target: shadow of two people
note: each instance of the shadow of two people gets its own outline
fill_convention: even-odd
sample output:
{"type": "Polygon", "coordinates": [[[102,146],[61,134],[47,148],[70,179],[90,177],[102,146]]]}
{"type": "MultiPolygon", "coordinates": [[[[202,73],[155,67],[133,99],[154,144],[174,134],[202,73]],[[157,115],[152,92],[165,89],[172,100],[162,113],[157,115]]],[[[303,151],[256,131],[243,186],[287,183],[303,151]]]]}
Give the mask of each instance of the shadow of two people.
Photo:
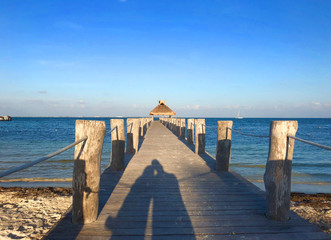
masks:
{"type": "Polygon", "coordinates": [[[123,236],[134,235],[136,239],[145,239],[145,235],[149,235],[154,239],[158,239],[158,236],[165,235],[173,235],[192,234],[192,239],[195,239],[193,227],[188,214],[181,195],[177,178],[174,174],[170,174],[164,171],[163,167],[158,160],[154,159],[149,166],[145,168],[142,175],[135,181],[130,190],[115,218],[109,216],[106,222],[106,226],[112,233],[111,239],[123,239],[123,236]]]}

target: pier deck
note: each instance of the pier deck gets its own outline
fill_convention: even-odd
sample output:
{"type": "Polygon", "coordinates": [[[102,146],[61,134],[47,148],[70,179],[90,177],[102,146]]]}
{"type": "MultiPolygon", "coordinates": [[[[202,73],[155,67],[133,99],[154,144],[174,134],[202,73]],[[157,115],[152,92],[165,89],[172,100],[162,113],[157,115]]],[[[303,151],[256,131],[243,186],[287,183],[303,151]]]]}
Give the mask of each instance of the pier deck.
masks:
{"type": "Polygon", "coordinates": [[[101,210],[97,220],[93,223],[82,226],[73,225],[70,221],[70,212],[46,239],[136,239],[278,239],[329,239],[328,235],[322,232],[315,226],[302,219],[295,214],[291,212],[291,220],[286,222],[269,221],[264,215],[265,211],[265,200],[264,193],[255,186],[234,172],[215,172],[214,167],[214,160],[206,154],[200,156],[195,154],[192,149],[179,139],[159,122],[153,122],[138,153],[133,156],[123,173],[115,173],[108,170],[103,173],[101,180],[100,198],[101,210]]]}

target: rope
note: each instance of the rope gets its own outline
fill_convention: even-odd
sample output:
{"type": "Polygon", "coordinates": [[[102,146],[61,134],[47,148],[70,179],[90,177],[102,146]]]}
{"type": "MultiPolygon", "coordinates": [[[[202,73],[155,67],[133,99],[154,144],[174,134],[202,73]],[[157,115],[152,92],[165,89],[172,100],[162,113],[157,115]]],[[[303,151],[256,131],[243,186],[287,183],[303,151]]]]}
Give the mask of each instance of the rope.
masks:
{"type": "Polygon", "coordinates": [[[106,135],[110,134],[111,133],[118,127],[116,125],[115,127],[106,133],[106,135]]]}
{"type": "Polygon", "coordinates": [[[87,137],[80,139],[69,145],[55,152],[43,157],[31,162],[27,163],[15,168],[10,169],[0,174],[0,178],[21,170],[25,169],[38,163],[46,160],[60,154],[61,153],[65,151],[82,142],[84,142],[83,145],[84,146],[86,142],[87,138],[87,137]]]}
{"type": "Polygon", "coordinates": [[[269,138],[269,136],[257,135],[249,134],[238,131],[228,127],[226,128],[229,129],[234,132],[238,133],[242,135],[254,137],[269,138]]]}
{"type": "Polygon", "coordinates": [[[288,138],[291,138],[302,142],[310,145],[318,147],[323,149],[330,150],[331,150],[331,147],[329,146],[322,145],[317,143],[312,142],[302,139],[292,136],[288,136],[288,138]]]}
{"type": "Polygon", "coordinates": [[[128,125],[127,126],[127,131],[130,132],[132,131],[133,127],[133,122],[128,125]],[[129,130],[130,125],[131,127],[129,130]]]}
{"type": "Polygon", "coordinates": [[[212,129],[217,129],[217,127],[210,127],[205,125],[204,124],[205,128],[212,129]]]}
{"type": "Polygon", "coordinates": [[[203,127],[211,129],[217,129],[217,127],[211,127],[207,126],[204,124],[202,124],[203,127]]]}

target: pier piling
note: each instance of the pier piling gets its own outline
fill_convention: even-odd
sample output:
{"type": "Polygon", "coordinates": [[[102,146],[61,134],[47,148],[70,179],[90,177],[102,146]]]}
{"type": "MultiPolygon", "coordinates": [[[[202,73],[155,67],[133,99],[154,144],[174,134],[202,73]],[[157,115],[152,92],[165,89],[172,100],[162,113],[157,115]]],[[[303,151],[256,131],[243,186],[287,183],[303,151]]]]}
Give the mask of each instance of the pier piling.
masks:
{"type": "Polygon", "coordinates": [[[195,153],[198,154],[204,154],[205,152],[205,119],[195,119],[194,123],[195,127],[195,153]]]}
{"type": "Polygon", "coordinates": [[[186,130],[185,132],[186,128],[186,123],[185,119],[180,119],[180,138],[183,140],[185,140],[185,134],[186,130]]]}
{"type": "Polygon", "coordinates": [[[127,138],[126,153],[134,154],[135,153],[138,151],[139,137],[139,123],[140,123],[139,119],[132,118],[128,118],[127,121],[127,138]]]}
{"type": "Polygon", "coordinates": [[[98,211],[99,201],[100,173],[100,163],[103,145],[106,129],[106,124],[102,121],[96,121],[76,120],[76,132],[75,134],[76,140],[87,137],[87,141],[79,144],[75,146],[74,159],[74,166],[72,187],[73,189],[73,209],[72,222],[76,224],[85,224],[90,223],[96,220],[98,211]]]}
{"type": "Polygon", "coordinates": [[[110,121],[110,125],[111,129],[116,128],[111,134],[111,162],[110,166],[111,170],[116,171],[120,171],[124,170],[124,159],[125,141],[124,120],[125,119],[111,119],[110,121]]]}
{"type": "Polygon", "coordinates": [[[193,145],[194,143],[194,119],[187,119],[187,142],[189,145],[193,145]]]}
{"type": "Polygon", "coordinates": [[[291,178],[293,150],[294,148],[294,139],[287,138],[290,136],[295,136],[298,126],[298,121],[272,121],[270,125],[270,133],[269,152],[264,177],[264,181],[266,192],[266,216],[270,219],[282,221],[289,220],[290,208],[291,178]]]}
{"type": "Polygon", "coordinates": [[[221,171],[228,171],[231,157],[231,134],[232,132],[227,127],[232,128],[233,122],[234,121],[217,121],[217,139],[216,160],[216,170],[221,171]]]}

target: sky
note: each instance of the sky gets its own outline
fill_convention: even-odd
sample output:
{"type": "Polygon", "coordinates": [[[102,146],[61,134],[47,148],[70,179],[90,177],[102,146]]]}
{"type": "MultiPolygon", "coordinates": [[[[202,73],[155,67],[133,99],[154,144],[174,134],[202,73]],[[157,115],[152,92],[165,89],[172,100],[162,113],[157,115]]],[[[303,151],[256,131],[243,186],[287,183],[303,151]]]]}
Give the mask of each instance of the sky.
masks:
{"type": "Polygon", "coordinates": [[[0,0],[0,115],[23,116],[146,116],[162,100],[181,117],[235,117],[239,112],[244,117],[298,118],[303,117],[331,117],[331,0],[306,0],[290,1],[224,0],[125,0],[89,1],[0,0]]]}

